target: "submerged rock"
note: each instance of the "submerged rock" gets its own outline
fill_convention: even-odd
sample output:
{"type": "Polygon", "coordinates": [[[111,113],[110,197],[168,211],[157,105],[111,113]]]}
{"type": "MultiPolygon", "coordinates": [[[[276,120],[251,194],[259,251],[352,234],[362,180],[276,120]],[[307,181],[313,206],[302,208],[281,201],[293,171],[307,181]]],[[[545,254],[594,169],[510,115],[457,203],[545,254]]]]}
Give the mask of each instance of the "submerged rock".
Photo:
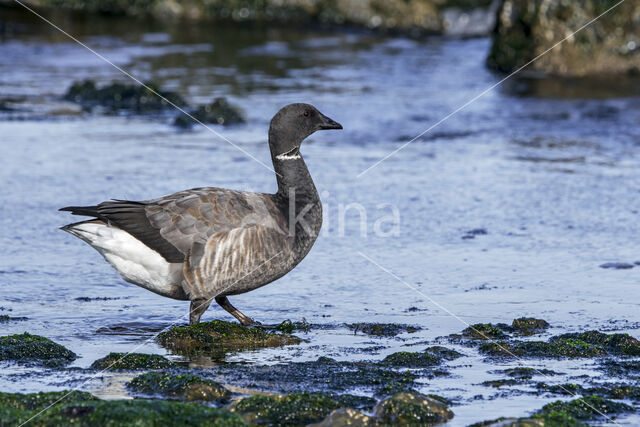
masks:
{"type": "Polygon", "coordinates": [[[607,269],[614,269],[618,270],[625,269],[630,269],[634,268],[634,264],[627,263],[621,262],[609,262],[600,265],[600,268],[607,269]]]}
{"type": "Polygon", "coordinates": [[[174,125],[183,128],[188,128],[198,123],[192,119],[194,118],[203,123],[211,123],[221,125],[231,125],[245,123],[246,121],[244,114],[236,105],[229,104],[225,97],[221,97],[216,99],[210,104],[200,106],[193,110],[189,111],[190,117],[184,114],[180,114],[174,121],[174,125]]]}
{"type": "Polygon", "coordinates": [[[493,42],[487,62],[490,67],[505,72],[511,72],[526,64],[544,52],[546,53],[526,68],[531,71],[563,76],[583,76],[601,74],[637,73],[640,69],[640,24],[636,18],[640,13],[640,2],[624,2],[554,48],[546,52],[550,48],[593,19],[602,14],[618,2],[611,0],[586,0],[578,2],[571,2],[560,0],[505,0],[498,14],[498,21],[493,37],[493,42]]]}
{"type": "Polygon", "coordinates": [[[453,418],[454,414],[445,404],[438,400],[416,393],[400,393],[380,402],[377,406],[375,412],[376,420],[386,425],[429,425],[443,423],[453,418]]]}
{"type": "Polygon", "coordinates": [[[561,375],[560,373],[547,369],[541,368],[539,369],[527,367],[519,367],[515,368],[511,368],[502,370],[492,371],[492,373],[496,373],[505,374],[512,378],[520,380],[525,380],[532,379],[533,376],[540,375],[548,376],[557,375],[561,375]]]}
{"type": "Polygon", "coordinates": [[[352,330],[356,333],[360,332],[368,335],[386,337],[392,337],[406,332],[411,333],[418,332],[421,328],[417,326],[405,325],[406,324],[365,323],[361,323],[345,324],[346,327],[352,330]]]}
{"type": "Polygon", "coordinates": [[[47,393],[25,394],[16,394],[0,393],[0,418],[3,425],[21,425],[37,415],[33,425],[45,426],[64,425],[75,425],[84,427],[126,425],[149,427],[161,425],[242,426],[246,425],[240,417],[226,410],[200,405],[158,400],[120,400],[106,401],[100,400],[88,393],[60,391],[47,393]]]}
{"type": "Polygon", "coordinates": [[[177,106],[183,107],[187,104],[181,96],[173,92],[164,91],[152,82],[144,84],[148,87],[133,85],[128,85],[117,82],[98,88],[92,80],[87,80],[74,83],[68,90],[64,96],[65,100],[77,103],[88,109],[99,107],[111,113],[124,111],[141,114],[148,113],[154,113],[175,108],[162,98],[158,94],[177,106]]]}
{"type": "Polygon", "coordinates": [[[227,401],[230,397],[230,392],[223,386],[213,381],[189,374],[184,374],[172,375],[168,373],[150,372],[136,377],[127,384],[127,388],[138,393],[149,396],[159,395],[174,399],[190,401],[227,401]]]}
{"type": "Polygon", "coordinates": [[[97,360],[89,367],[93,369],[104,370],[129,370],[152,369],[164,369],[174,367],[177,365],[160,355],[137,353],[113,353],[113,352],[102,358],[97,360]]]}
{"type": "Polygon", "coordinates": [[[540,410],[536,413],[535,418],[541,418],[545,420],[545,424],[556,425],[574,425],[579,424],[574,420],[583,421],[593,420],[599,418],[604,414],[609,416],[621,413],[633,411],[632,407],[623,403],[616,402],[597,396],[585,396],[581,398],[569,401],[558,401],[547,404],[540,410]]]}
{"type": "Polygon", "coordinates": [[[323,393],[293,393],[295,394],[273,396],[261,395],[256,395],[240,400],[232,405],[231,410],[239,414],[247,422],[253,424],[278,425],[304,425],[321,421],[333,411],[347,405],[344,401],[340,401],[338,395],[331,395],[323,393]]]}
{"type": "Polygon", "coordinates": [[[220,355],[226,352],[267,347],[278,347],[286,345],[299,344],[301,339],[291,335],[267,331],[258,327],[246,327],[238,323],[215,320],[210,322],[204,322],[194,325],[173,328],[158,335],[157,340],[162,346],[183,354],[207,354],[220,355]]]}
{"type": "Polygon", "coordinates": [[[37,363],[49,366],[61,366],[69,363],[77,358],[76,354],[62,346],[44,337],[33,335],[26,332],[21,334],[0,337],[0,360],[14,361],[24,363],[37,363]]]}
{"type": "Polygon", "coordinates": [[[551,385],[544,383],[539,383],[535,385],[539,391],[549,393],[575,396],[577,394],[589,396],[592,395],[614,399],[628,399],[636,401],[640,401],[640,385],[622,384],[617,384],[607,383],[588,387],[570,383],[551,385]]]}

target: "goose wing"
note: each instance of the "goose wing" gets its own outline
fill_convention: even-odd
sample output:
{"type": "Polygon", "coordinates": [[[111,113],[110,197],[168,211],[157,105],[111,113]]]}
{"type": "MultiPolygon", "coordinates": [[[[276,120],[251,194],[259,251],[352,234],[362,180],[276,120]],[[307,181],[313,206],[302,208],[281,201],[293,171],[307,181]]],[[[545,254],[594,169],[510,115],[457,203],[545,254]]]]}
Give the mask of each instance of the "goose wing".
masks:
{"type": "Polygon", "coordinates": [[[250,229],[253,231],[241,240],[263,239],[268,236],[273,239],[286,241],[286,221],[269,195],[214,188],[197,188],[146,201],[136,201],[116,200],[104,202],[96,206],[82,207],[69,207],[61,209],[77,215],[93,216],[122,229],[162,255],[169,262],[182,263],[188,255],[192,265],[198,264],[208,242],[211,244],[210,238],[215,235],[233,246],[233,242],[228,239],[233,235],[237,235],[240,230],[250,229]]]}

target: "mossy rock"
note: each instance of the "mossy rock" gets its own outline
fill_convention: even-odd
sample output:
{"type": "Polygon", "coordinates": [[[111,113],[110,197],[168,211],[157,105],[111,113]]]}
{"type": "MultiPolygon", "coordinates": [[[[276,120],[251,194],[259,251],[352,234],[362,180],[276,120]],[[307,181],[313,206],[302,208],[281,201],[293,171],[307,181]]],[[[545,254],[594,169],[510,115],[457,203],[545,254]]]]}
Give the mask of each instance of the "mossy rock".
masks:
{"type": "Polygon", "coordinates": [[[276,396],[256,395],[240,400],[232,405],[231,410],[241,415],[244,420],[252,424],[279,425],[304,425],[321,421],[334,410],[341,408],[343,404],[332,396],[322,393],[292,393],[294,394],[276,396]]]}
{"type": "Polygon", "coordinates": [[[526,418],[522,418],[502,417],[497,419],[475,423],[468,427],[544,427],[545,423],[543,419],[526,418]]]}
{"type": "Polygon", "coordinates": [[[240,108],[230,103],[223,97],[218,97],[211,104],[198,106],[196,109],[189,112],[192,117],[182,114],[176,117],[173,125],[185,128],[198,124],[193,118],[203,123],[211,123],[225,126],[246,123],[245,115],[240,108]]]}
{"type": "Polygon", "coordinates": [[[492,372],[497,373],[505,374],[515,379],[523,380],[527,380],[533,378],[533,376],[540,375],[549,376],[556,375],[560,375],[560,373],[547,369],[543,368],[537,369],[538,368],[522,367],[516,367],[492,372]]]}
{"type": "Polygon", "coordinates": [[[230,392],[225,387],[213,381],[189,374],[180,374],[174,375],[164,372],[150,372],[136,377],[127,383],[127,388],[132,391],[148,396],[163,396],[173,399],[189,401],[217,401],[222,402],[227,401],[230,397],[230,392]]]}
{"type": "Polygon", "coordinates": [[[551,338],[548,342],[536,341],[517,341],[509,342],[503,341],[480,344],[479,350],[487,355],[512,357],[517,356],[521,357],[580,358],[598,357],[608,355],[633,356],[640,355],[640,342],[636,339],[627,334],[606,334],[596,331],[590,331],[582,333],[571,333],[559,335],[551,338]]]}
{"type": "Polygon", "coordinates": [[[106,370],[131,370],[154,369],[165,369],[177,366],[162,355],[138,353],[117,353],[113,352],[102,358],[94,361],[90,367],[91,369],[106,370]]]}
{"type": "Polygon", "coordinates": [[[415,393],[399,393],[380,402],[377,406],[375,411],[375,415],[378,421],[386,425],[429,425],[443,423],[453,418],[454,414],[446,405],[440,401],[427,396],[415,393]]]}
{"type": "Polygon", "coordinates": [[[417,326],[389,323],[363,323],[344,324],[346,327],[352,330],[356,333],[360,332],[368,335],[382,337],[393,337],[402,333],[413,333],[419,331],[421,328],[417,326]]]}
{"type": "Polygon", "coordinates": [[[43,426],[74,425],[83,427],[133,425],[143,427],[153,427],[161,425],[183,426],[198,425],[214,427],[231,426],[245,426],[246,424],[240,417],[228,411],[201,405],[159,400],[125,400],[101,401],[88,393],[60,391],[48,393],[26,394],[16,394],[0,393],[0,418],[2,425],[19,425],[28,421],[31,426],[43,426]]]}
{"type": "Polygon", "coordinates": [[[510,329],[508,325],[502,323],[496,324],[491,324],[477,323],[465,328],[462,332],[462,337],[477,340],[486,340],[501,339],[509,337],[506,331],[510,329]]]}
{"type": "Polygon", "coordinates": [[[73,83],[64,96],[65,100],[77,103],[88,109],[100,107],[108,112],[115,113],[121,111],[142,114],[159,112],[165,110],[170,110],[174,108],[171,103],[181,107],[186,106],[186,101],[179,95],[175,93],[161,90],[157,85],[151,82],[145,83],[145,86],[131,85],[115,82],[98,88],[94,82],[90,80],[73,83]],[[157,95],[161,95],[164,99],[157,95]]]}
{"type": "Polygon", "coordinates": [[[514,319],[511,326],[515,330],[525,335],[531,335],[545,330],[550,326],[548,322],[542,319],[531,318],[525,317],[514,319]]]}
{"type": "Polygon", "coordinates": [[[333,411],[321,422],[309,425],[309,427],[334,427],[339,426],[362,427],[368,427],[376,425],[374,418],[354,409],[348,408],[342,408],[333,411]]]}
{"type": "Polygon", "coordinates": [[[601,369],[607,372],[608,376],[615,376],[629,378],[640,378],[640,360],[607,360],[602,362],[601,369]]]}
{"type": "Polygon", "coordinates": [[[33,335],[26,333],[0,337],[0,360],[14,361],[22,363],[34,363],[43,364],[49,366],[61,366],[69,363],[77,358],[76,354],[62,346],[42,336],[33,335]]]}
{"type": "Polygon", "coordinates": [[[434,346],[426,349],[422,352],[407,352],[405,351],[393,353],[385,357],[379,364],[396,367],[406,367],[415,368],[435,366],[440,364],[445,360],[453,360],[463,355],[457,351],[438,346],[434,346]]]}
{"type": "Polygon", "coordinates": [[[258,327],[246,327],[238,323],[215,320],[182,327],[175,327],[158,335],[157,340],[160,345],[182,354],[218,354],[233,351],[298,344],[300,343],[300,338],[291,335],[268,331],[258,327]]]}
{"type": "Polygon", "coordinates": [[[552,425],[575,425],[576,421],[586,421],[600,418],[603,414],[607,416],[611,416],[622,413],[633,411],[633,407],[620,402],[616,402],[600,397],[592,395],[569,401],[558,401],[550,403],[546,405],[534,415],[534,418],[542,419],[552,425]],[[553,424],[560,422],[564,424],[553,424]]]}
{"type": "Polygon", "coordinates": [[[628,399],[636,401],[640,401],[640,386],[628,384],[612,384],[608,383],[590,387],[581,386],[576,384],[568,383],[557,385],[549,385],[545,383],[537,383],[536,388],[542,392],[565,395],[570,395],[575,396],[576,394],[585,395],[594,395],[614,399],[628,399]]]}

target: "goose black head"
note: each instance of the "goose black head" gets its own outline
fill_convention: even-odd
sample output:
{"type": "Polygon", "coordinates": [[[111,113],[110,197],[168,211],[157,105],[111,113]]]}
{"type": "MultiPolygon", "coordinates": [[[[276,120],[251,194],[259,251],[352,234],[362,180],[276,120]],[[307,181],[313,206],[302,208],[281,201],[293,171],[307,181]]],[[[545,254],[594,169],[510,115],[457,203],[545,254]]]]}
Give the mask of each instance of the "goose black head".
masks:
{"type": "Polygon", "coordinates": [[[299,155],[299,147],[303,140],[318,130],[337,129],[342,129],[341,125],[320,112],[313,106],[309,104],[299,103],[294,103],[286,106],[279,110],[277,114],[271,120],[269,132],[269,141],[272,155],[277,158],[284,158],[299,155]]]}

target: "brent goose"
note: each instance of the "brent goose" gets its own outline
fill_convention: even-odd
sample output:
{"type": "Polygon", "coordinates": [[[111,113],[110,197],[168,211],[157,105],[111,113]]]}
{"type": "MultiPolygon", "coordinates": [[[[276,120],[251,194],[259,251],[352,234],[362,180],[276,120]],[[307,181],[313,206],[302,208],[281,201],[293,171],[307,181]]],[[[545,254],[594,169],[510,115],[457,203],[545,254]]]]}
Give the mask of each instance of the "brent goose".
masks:
{"type": "Polygon", "coordinates": [[[227,296],[248,292],[278,279],[294,268],[307,254],[318,236],[322,221],[322,208],[317,191],[299,150],[302,141],[317,130],[343,128],[340,124],[322,114],[313,105],[297,103],[284,106],[271,120],[268,138],[278,189],[275,194],[253,193],[210,187],[187,190],[155,199],[143,201],[114,200],[101,203],[96,206],[70,206],[59,210],[95,218],[61,227],[66,231],[86,242],[98,251],[127,281],[164,296],[190,302],[190,324],[197,324],[213,299],[244,325],[258,324],[230,304],[227,296]]]}

